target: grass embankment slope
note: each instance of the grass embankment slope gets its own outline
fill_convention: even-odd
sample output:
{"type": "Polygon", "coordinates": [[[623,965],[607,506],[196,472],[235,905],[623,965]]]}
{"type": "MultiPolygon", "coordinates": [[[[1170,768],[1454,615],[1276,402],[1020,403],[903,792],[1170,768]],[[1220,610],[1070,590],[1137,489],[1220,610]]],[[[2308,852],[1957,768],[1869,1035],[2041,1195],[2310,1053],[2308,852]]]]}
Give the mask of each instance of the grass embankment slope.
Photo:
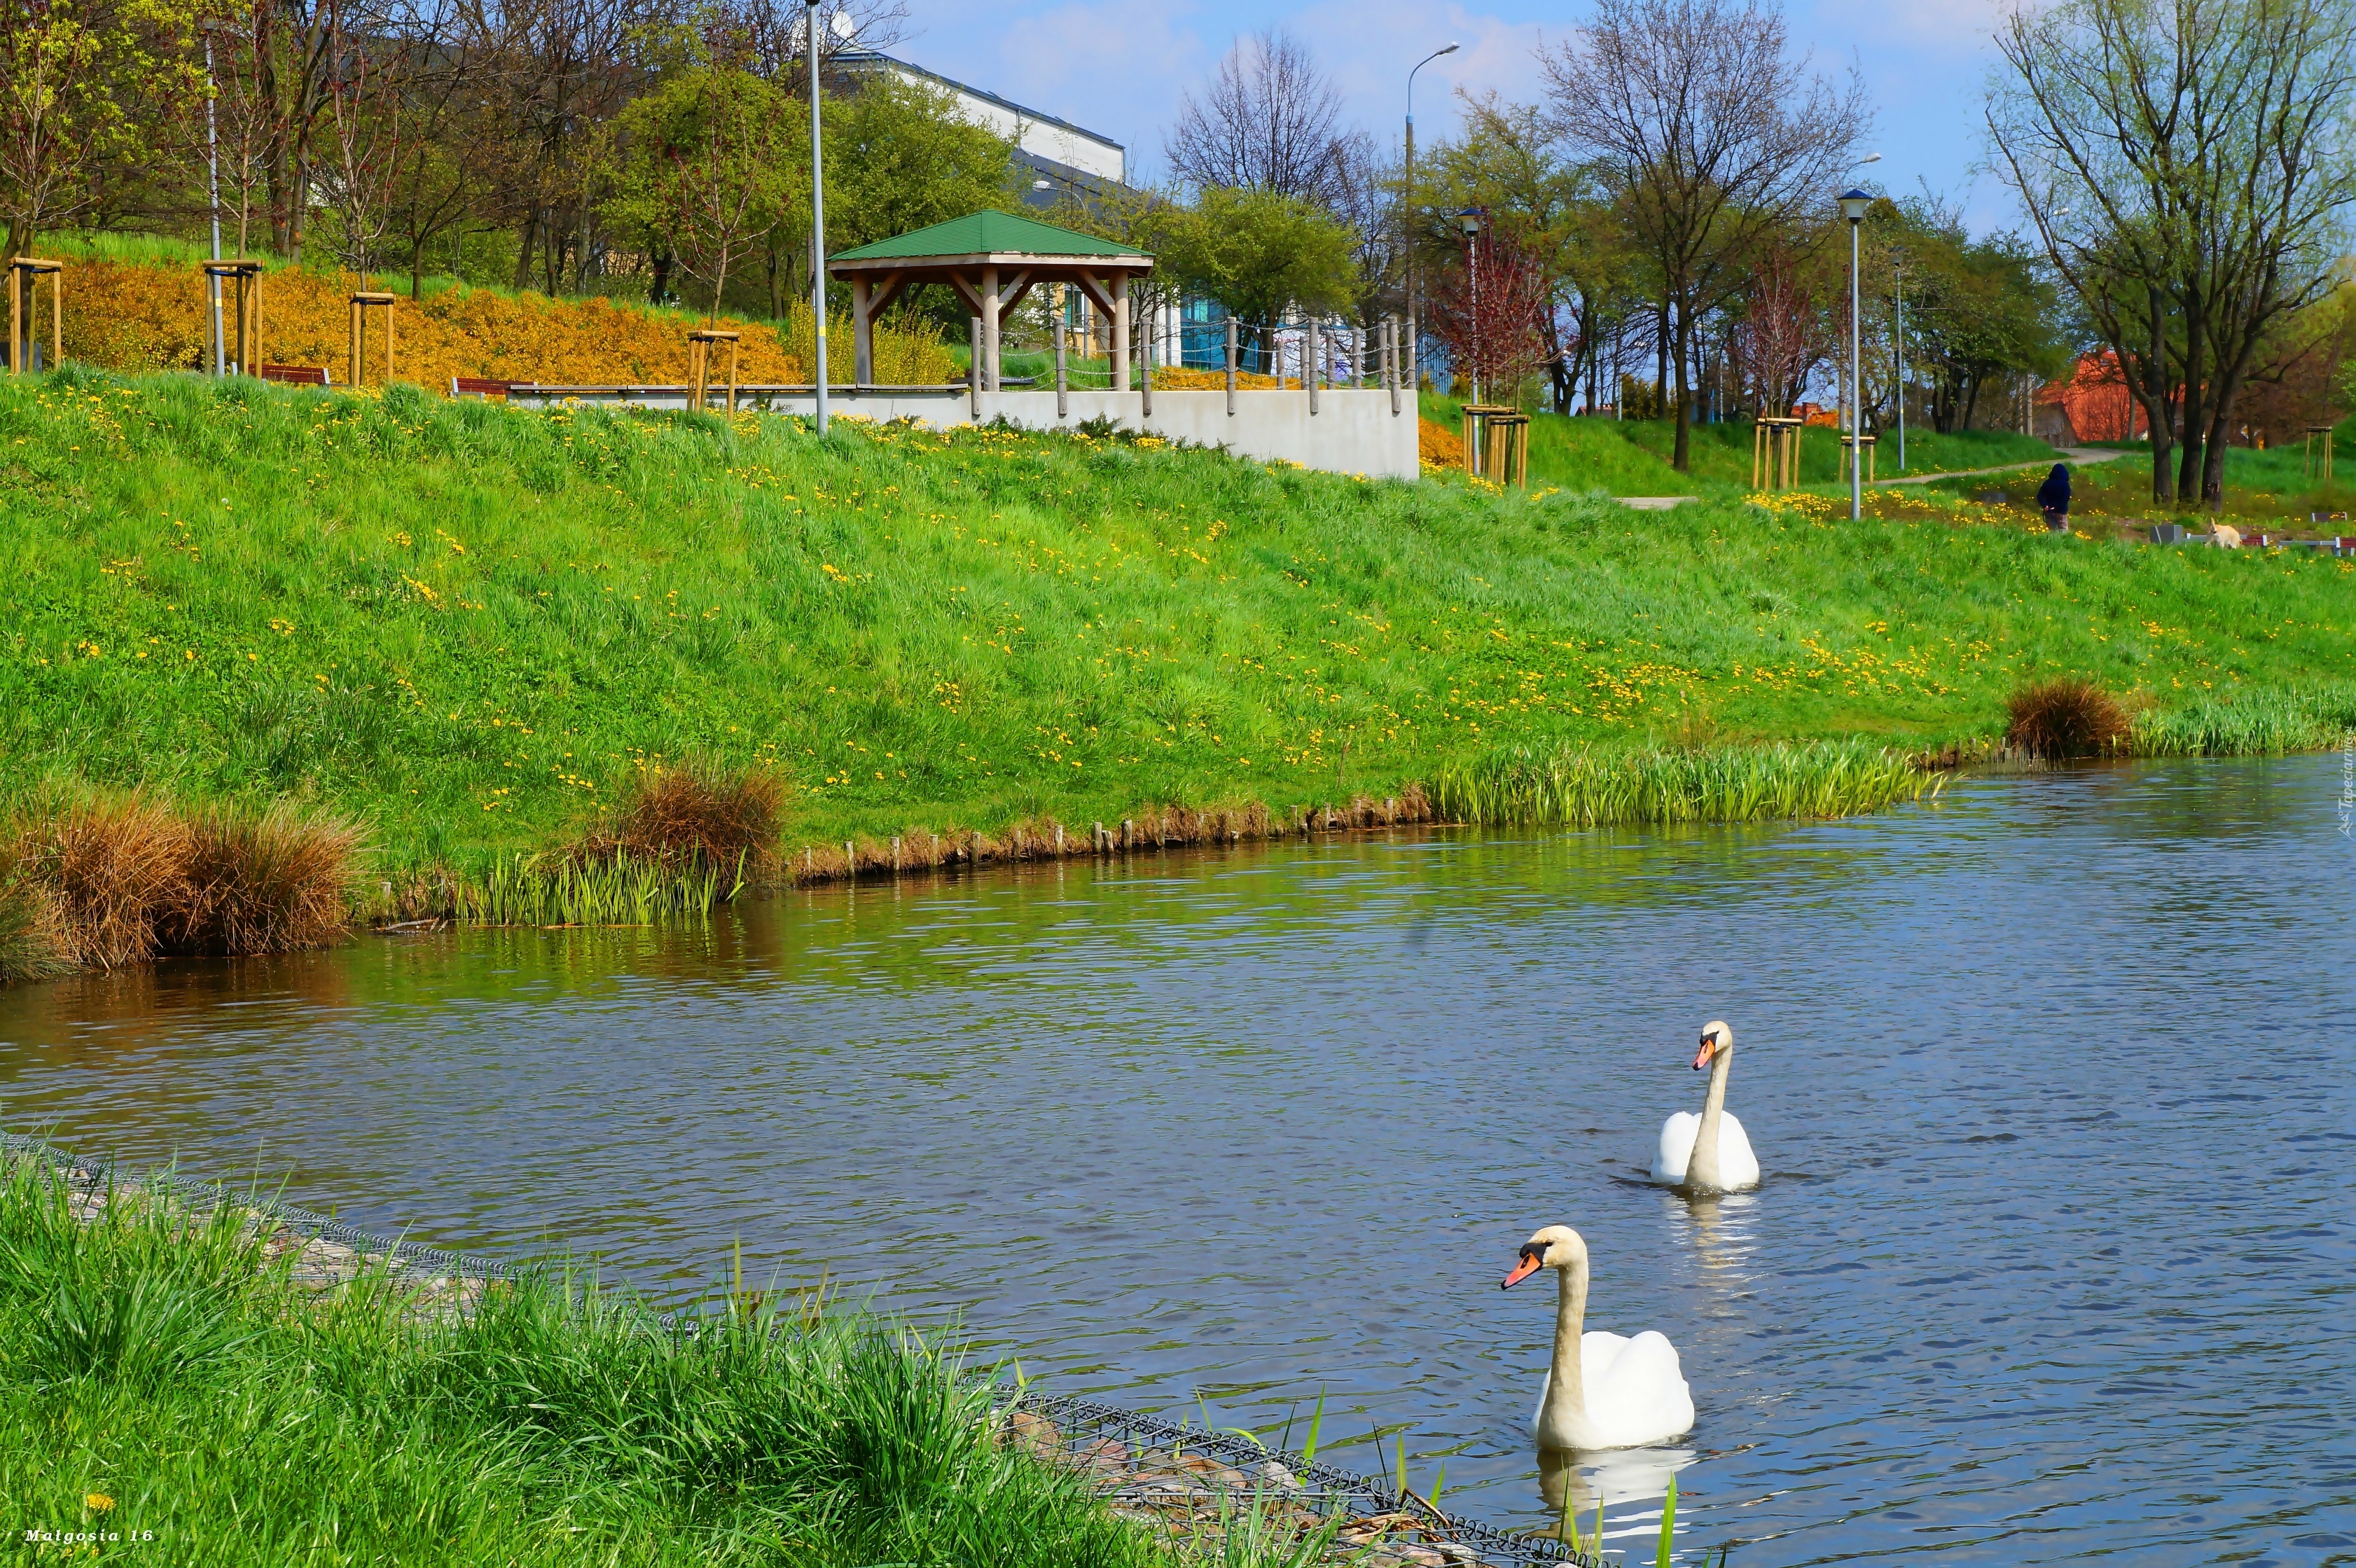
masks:
{"type": "Polygon", "coordinates": [[[1390,792],[1469,757],[1523,741],[1869,735],[1917,747],[1993,733],[2022,677],[2069,671],[2172,705],[2203,695],[2340,677],[2356,649],[2351,565],[2301,555],[2156,551],[1923,517],[1854,526],[1719,503],[1651,515],[1571,495],[1498,497],[1453,480],[1379,484],[1087,437],[841,427],[824,443],[780,418],[536,413],[435,400],[82,374],[0,385],[0,555],[13,607],[0,647],[0,787],[21,803],[60,783],[148,785],[194,798],[300,799],[362,818],[389,866],[454,863],[566,837],[616,800],[643,764],[691,757],[779,767],[792,778],[787,845],[1052,816],[1079,828],[1155,802],[1302,804],[1390,792]]]}
{"type": "MultiPolygon", "coordinates": [[[[1749,422],[1696,423],[1689,429],[1689,472],[1680,474],[1672,464],[1674,422],[1532,414],[1529,463],[1531,485],[1581,490],[1601,489],[1614,496],[1740,496],[1751,490],[1753,428],[1749,422]]],[[[2042,460],[2050,464],[2055,455],[2047,443],[2015,432],[1909,431],[1906,474],[1922,475],[2042,460]]],[[[1820,427],[1805,430],[1801,443],[1800,483],[1829,487],[1843,482],[1839,431],[1820,427]]],[[[1462,400],[1427,393],[1419,400],[1423,416],[1453,432],[1461,428],[1462,400]]],[[[1894,435],[1883,438],[1872,465],[1876,482],[1899,477],[1894,435]]]]}
{"type": "Polygon", "coordinates": [[[380,1274],[322,1294],[297,1284],[234,1207],[202,1215],[123,1199],[84,1223],[62,1186],[27,1161],[0,1170],[0,1479],[16,1562],[133,1560],[220,1568],[363,1563],[455,1565],[1001,1563],[1006,1568],[1169,1568],[1216,1560],[1226,1568],[1296,1568],[1294,1533],[1269,1531],[1269,1550],[1189,1551],[1098,1506],[1082,1485],[1001,1443],[988,1381],[887,1324],[740,1296],[712,1305],[693,1335],[663,1325],[627,1296],[556,1275],[493,1288],[470,1317],[416,1311],[414,1298],[380,1274]]]}

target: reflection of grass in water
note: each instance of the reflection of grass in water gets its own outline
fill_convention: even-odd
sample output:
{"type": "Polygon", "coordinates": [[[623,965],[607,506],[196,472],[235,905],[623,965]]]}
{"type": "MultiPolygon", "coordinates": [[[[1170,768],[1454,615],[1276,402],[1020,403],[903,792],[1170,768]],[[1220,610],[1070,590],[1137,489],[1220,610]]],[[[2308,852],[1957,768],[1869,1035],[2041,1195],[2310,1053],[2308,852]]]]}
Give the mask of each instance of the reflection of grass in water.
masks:
{"type": "MultiPolygon", "coordinates": [[[[297,1287],[234,1208],[199,1218],[129,1200],[82,1224],[61,1186],[28,1160],[0,1179],[0,1467],[22,1518],[45,1529],[155,1532],[157,1541],[204,1541],[203,1561],[228,1568],[313,1560],[512,1564],[985,1563],[1008,1568],[1151,1568],[1173,1563],[1169,1545],[1097,1504],[1082,1485],[997,1442],[989,1384],[962,1371],[955,1354],[867,1317],[722,1299],[688,1333],[595,1279],[552,1274],[494,1289],[469,1317],[420,1315],[396,1283],[379,1275],[323,1296],[297,1287]]],[[[1217,1559],[1232,1568],[1273,1568],[1298,1561],[1278,1531],[1264,1528],[1217,1559]]]]}
{"type": "Polygon", "coordinates": [[[1486,825],[1717,822],[1848,816],[1937,790],[1941,776],[1915,770],[1903,755],[1860,741],[1819,741],[1802,744],[1692,749],[1608,748],[1566,743],[1548,749],[1515,748],[1441,769],[1434,792],[1435,804],[1447,818],[1486,825]]]}

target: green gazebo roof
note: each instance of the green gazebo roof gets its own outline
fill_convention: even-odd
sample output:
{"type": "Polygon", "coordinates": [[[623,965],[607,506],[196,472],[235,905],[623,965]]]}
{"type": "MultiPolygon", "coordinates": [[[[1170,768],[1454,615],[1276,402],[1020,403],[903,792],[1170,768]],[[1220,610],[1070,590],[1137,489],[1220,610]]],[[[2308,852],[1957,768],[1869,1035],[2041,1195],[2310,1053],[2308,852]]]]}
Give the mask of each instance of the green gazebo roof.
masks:
{"type": "Polygon", "coordinates": [[[830,261],[904,260],[916,261],[985,255],[1017,255],[1066,258],[1077,257],[1130,258],[1151,255],[1135,248],[999,210],[988,209],[832,255],[830,261]]]}

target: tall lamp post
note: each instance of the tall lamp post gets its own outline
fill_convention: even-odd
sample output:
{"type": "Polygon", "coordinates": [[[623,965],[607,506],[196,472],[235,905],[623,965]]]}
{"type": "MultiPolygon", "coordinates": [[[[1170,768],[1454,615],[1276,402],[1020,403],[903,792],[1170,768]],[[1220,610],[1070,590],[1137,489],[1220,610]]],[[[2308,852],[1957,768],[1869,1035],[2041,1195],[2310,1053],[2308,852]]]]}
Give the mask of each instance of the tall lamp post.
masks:
{"type": "Polygon", "coordinates": [[[1852,245],[1851,268],[1851,352],[1849,357],[1850,384],[1848,390],[1851,485],[1851,520],[1861,519],[1861,379],[1859,298],[1858,288],[1859,235],[1862,220],[1874,197],[1855,187],[1837,198],[1842,213],[1850,224],[1852,245]]]}
{"type": "MultiPolygon", "coordinates": [[[[215,102],[218,89],[214,68],[213,37],[216,31],[227,31],[225,24],[217,19],[209,19],[198,24],[204,34],[204,49],[208,91],[206,106],[210,221],[210,259],[217,263],[220,261],[220,210],[218,185],[218,143],[215,102]]],[[[215,377],[223,374],[225,353],[223,339],[221,280],[217,272],[208,274],[215,377]]],[[[251,374],[252,368],[240,367],[251,374]]]]}
{"type": "Polygon", "coordinates": [[[1417,386],[1419,359],[1417,293],[1414,264],[1413,190],[1415,141],[1412,105],[1413,79],[1424,65],[1460,49],[1460,43],[1452,41],[1426,57],[1411,69],[1408,78],[1404,176],[1401,208],[1407,291],[1406,379],[1411,395],[1417,386]]]}
{"type": "Polygon", "coordinates": [[[808,35],[813,209],[812,257],[813,266],[812,299],[815,341],[815,430],[822,437],[829,430],[826,298],[826,256],[824,227],[819,68],[820,60],[819,14],[819,0],[806,0],[806,31],[808,35]]]}
{"type": "Polygon", "coordinates": [[[1477,240],[1482,226],[1483,214],[1479,208],[1468,207],[1456,215],[1465,239],[1467,252],[1467,275],[1470,291],[1471,327],[1468,357],[1472,362],[1467,368],[1474,403],[1481,400],[1479,372],[1480,318],[1477,261],[1477,240]]]}

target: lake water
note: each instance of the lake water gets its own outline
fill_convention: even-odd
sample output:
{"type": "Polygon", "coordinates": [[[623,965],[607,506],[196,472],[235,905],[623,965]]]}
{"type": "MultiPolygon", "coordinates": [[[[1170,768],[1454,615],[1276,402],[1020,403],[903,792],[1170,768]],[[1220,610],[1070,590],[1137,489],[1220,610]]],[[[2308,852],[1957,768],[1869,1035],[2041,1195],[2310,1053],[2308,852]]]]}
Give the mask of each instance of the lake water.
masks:
{"type": "Polygon", "coordinates": [[[1650,1552],[1664,1477],[1678,1472],[1683,1561],[1732,1541],[1734,1565],[1854,1562],[2356,1563],[2356,848],[2340,831],[2340,759],[2124,767],[1962,781],[1938,804],[1839,824],[1687,831],[1381,837],[789,895],[696,933],[479,933],[380,940],[299,959],[187,965],[0,993],[0,1123],[83,1151],[286,1180],[289,1198],[434,1244],[522,1253],[558,1242],[673,1296],[726,1275],[736,1243],[753,1280],[834,1280],[854,1298],[965,1333],[1053,1388],[1269,1433],[1325,1392],[1324,1451],[1351,1468],[1445,1475],[1451,1505],[1508,1528],[1549,1521],[1565,1480],[1542,1474],[1526,1431],[1551,1332],[1551,1282],[1496,1289],[1533,1228],[1572,1223],[1595,1256],[1589,1328],[1664,1330],[1681,1350],[1699,1422],[1675,1448],[1584,1459],[1569,1481],[1586,1515],[1601,1491],[1613,1545],[1650,1552]],[[1738,1031],[1730,1093],[1769,1173],[1757,1193],[1696,1204],[1632,1181],[1664,1115],[1699,1104],[1693,1042],[1713,1016],[1738,1031]]]}

